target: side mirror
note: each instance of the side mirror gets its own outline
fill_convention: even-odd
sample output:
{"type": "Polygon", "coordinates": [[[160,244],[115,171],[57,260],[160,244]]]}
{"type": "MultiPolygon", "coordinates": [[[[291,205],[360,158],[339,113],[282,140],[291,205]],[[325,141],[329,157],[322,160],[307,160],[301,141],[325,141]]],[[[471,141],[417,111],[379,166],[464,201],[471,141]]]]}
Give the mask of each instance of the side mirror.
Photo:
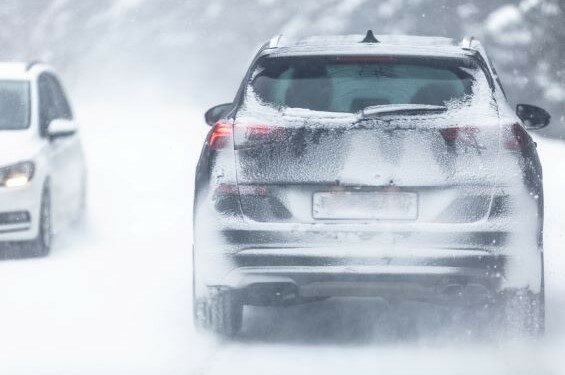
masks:
{"type": "Polygon", "coordinates": [[[216,122],[222,118],[230,111],[233,106],[233,103],[224,103],[226,104],[221,104],[213,107],[206,111],[205,116],[205,120],[208,125],[213,126],[216,122]]]}
{"type": "Polygon", "coordinates": [[[548,125],[550,121],[551,116],[547,111],[539,107],[533,105],[523,104],[518,104],[516,108],[516,113],[518,117],[522,120],[524,124],[527,129],[540,129],[548,125]]]}
{"type": "Polygon", "coordinates": [[[76,133],[77,129],[76,123],[72,120],[66,119],[53,119],[49,124],[47,130],[47,134],[51,140],[62,137],[70,136],[76,133]]]}

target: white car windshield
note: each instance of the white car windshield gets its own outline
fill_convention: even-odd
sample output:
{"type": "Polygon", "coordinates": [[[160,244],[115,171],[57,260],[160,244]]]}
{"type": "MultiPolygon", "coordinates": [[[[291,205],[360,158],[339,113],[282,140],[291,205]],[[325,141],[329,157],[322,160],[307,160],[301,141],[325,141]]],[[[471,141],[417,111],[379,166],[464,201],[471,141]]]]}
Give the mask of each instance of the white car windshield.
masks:
{"type": "Polygon", "coordinates": [[[22,81],[0,81],[0,130],[18,130],[27,128],[29,125],[30,110],[29,112],[29,83],[22,81]]]}

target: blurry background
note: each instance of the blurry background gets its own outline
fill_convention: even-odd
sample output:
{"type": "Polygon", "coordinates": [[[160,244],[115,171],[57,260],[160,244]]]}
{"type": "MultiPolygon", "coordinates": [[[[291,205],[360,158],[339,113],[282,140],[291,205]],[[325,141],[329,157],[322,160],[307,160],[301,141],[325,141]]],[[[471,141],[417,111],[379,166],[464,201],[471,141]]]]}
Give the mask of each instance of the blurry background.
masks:
{"type": "Polygon", "coordinates": [[[288,35],[363,33],[370,27],[377,33],[433,35],[461,38],[466,35],[473,35],[485,44],[498,69],[513,104],[524,102],[543,106],[553,115],[553,124],[544,133],[550,136],[565,136],[565,0],[559,0],[324,0],[82,0],[2,0],[0,7],[0,60],[39,59],[52,63],[61,72],[78,105],[81,101],[123,103],[145,106],[166,103],[204,109],[214,104],[231,100],[251,58],[259,46],[272,36],[281,32],[288,35]]]}
{"type": "MultiPolygon", "coordinates": [[[[367,373],[409,374],[561,374],[565,332],[565,264],[563,218],[565,207],[563,168],[565,149],[564,142],[537,138],[545,173],[546,203],[546,286],[548,293],[548,333],[545,342],[485,345],[468,339],[466,334],[446,328],[418,304],[415,334],[407,338],[388,331],[394,312],[382,315],[373,302],[348,304],[331,301],[281,310],[275,314],[270,310],[257,311],[238,342],[246,345],[227,345],[193,332],[191,303],[192,183],[198,155],[207,130],[201,115],[208,106],[231,100],[253,54],[271,36],[281,32],[288,35],[363,33],[370,27],[378,33],[401,33],[460,37],[471,34],[483,41],[496,64],[513,104],[524,102],[544,106],[555,118],[545,135],[565,136],[565,0],[476,0],[0,0],[0,60],[44,60],[53,64],[65,81],[80,122],[88,162],[89,198],[86,225],[58,238],[50,257],[0,262],[0,374],[34,375],[75,374],[223,374],[367,373]]],[[[400,310],[400,321],[412,321],[400,310]]]]}

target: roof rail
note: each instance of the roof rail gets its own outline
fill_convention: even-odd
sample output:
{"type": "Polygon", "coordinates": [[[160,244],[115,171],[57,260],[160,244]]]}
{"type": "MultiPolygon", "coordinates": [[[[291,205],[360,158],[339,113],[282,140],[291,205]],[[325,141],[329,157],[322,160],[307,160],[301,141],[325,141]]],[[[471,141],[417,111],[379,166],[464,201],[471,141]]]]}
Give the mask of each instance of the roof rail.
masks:
{"type": "Polygon", "coordinates": [[[282,37],[282,34],[279,34],[270,39],[269,43],[268,41],[268,47],[266,48],[274,48],[278,47],[280,41],[282,37]]]}
{"type": "Polygon", "coordinates": [[[477,50],[476,45],[478,42],[473,35],[469,37],[464,37],[460,43],[461,48],[468,50],[477,50]]]}
{"type": "Polygon", "coordinates": [[[39,60],[32,60],[26,64],[25,70],[28,71],[34,67],[34,66],[39,64],[43,64],[43,62],[39,60]]]}

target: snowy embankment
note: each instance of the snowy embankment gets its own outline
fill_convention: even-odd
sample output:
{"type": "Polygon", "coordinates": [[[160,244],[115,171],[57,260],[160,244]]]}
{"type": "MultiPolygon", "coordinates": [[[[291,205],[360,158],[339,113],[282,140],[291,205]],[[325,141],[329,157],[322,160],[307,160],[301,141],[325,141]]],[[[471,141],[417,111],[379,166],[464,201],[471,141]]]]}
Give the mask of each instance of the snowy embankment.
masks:
{"type": "MultiPolygon", "coordinates": [[[[180,109],[165,109],[159,113],[91,108],[80,112],[89,166],[89,217],[84,227],[59,237],[49,258],[0,262],[0,370],[0,374],[208,374],[242,373],[249,374],[371,373],[404,374],[553,374],[563,372],[560,354],[565,353],[565,259],[561,249],[565,204],[561,182],[565,179],[561,170],[565,156],[565,143],[544,140],[539,142],[546,180],[546,263],[548,302],[548,338],[540,344],[475,342],[460,331],[461,338],[431,332],[425,325],[416,331],[424,333],[400,339],[387,331],[387,321],[382,304],[374,301],[352,300],[346,302],[332,301],[274,311],[259,308],[245,324],[244,333],[233,343],[226,343],[194,333],[191,322],[191,289],[190,258],[193,173],[206,129],[199,114],[180,109]]],[[[418,308],[418,313],[425,316],[426,308],[418,308]]]]}
{"type": "Polygon", "coordinates": [[[79,112],[89,171],[89,213],[84,227],[58,237],[54,249],[48,258],[0,262],[0,283],[3,287],[0,296],[0,374],[152,374],[185,373],[192,362],[191,356],[203,343],[194,343],[191,321],[191,280],[190,271],[192,179],[201,140],[207,130],[200,118],[191,118],[186,113],[170,110],[157,114],[136,110],[109,110],[105,108],[79,112]]]}

